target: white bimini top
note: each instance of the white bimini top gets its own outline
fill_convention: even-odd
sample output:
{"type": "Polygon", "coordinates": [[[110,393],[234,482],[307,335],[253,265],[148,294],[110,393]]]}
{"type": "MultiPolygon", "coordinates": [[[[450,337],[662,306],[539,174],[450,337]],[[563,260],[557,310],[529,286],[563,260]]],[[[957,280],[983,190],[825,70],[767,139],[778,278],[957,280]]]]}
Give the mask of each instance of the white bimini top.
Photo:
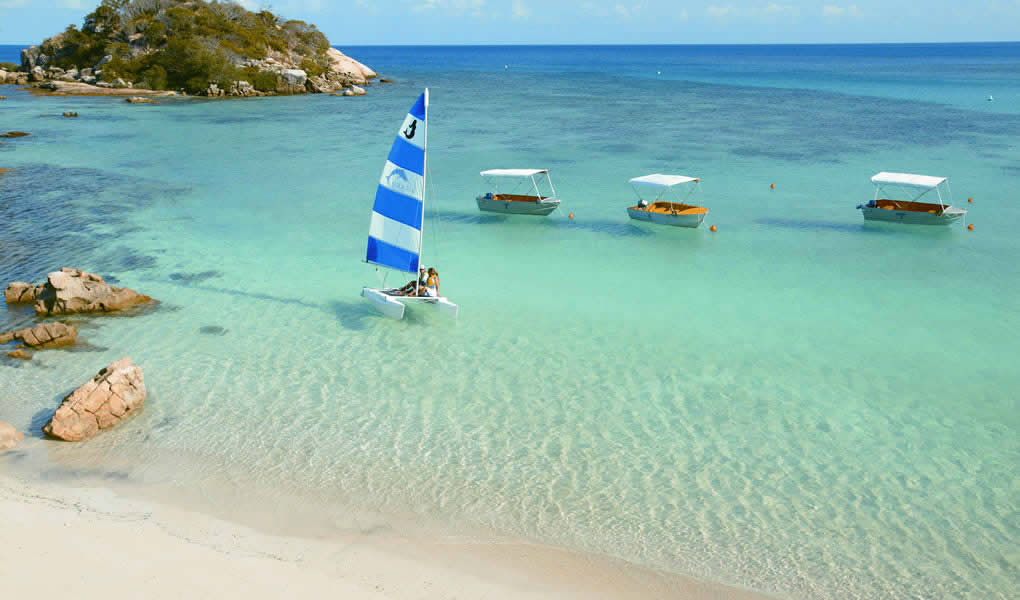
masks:
{"type": "Polygon", "coordinates": [[[629,181],[632,186],[638,187],[658,189],[666,189],[681,184],[693,182],[699,182],[698,178],[676,175],[653,174],[630,179],[629,181]]]}
{"type": "Polygon", "coordinates": [[[940,177],[912,174],[884,172],[880,172],[872,177],[871,180],[875,185],[889,184],[922,189],[935,189],[942,183],[946,181],[946,177],[940,177]]]}
{"type": "Polygon", "coordinates": [[[484,177],[510,177],[525,178],[544,173],[548,173],[548,169],[495,169],[483,171],[479,174],[484,177]]]}

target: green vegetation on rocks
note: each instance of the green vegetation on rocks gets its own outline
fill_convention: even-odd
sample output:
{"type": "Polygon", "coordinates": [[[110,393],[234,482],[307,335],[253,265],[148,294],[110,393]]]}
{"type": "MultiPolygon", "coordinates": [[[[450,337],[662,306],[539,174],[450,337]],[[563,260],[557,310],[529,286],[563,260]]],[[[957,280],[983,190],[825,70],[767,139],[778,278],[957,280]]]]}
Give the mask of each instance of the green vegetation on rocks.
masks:
{"type": "Polygon", "coordinates": [[[85,19],[80,29],[72,25],[61,33],[22,52],[22,71],[37,72],[36,81],[46,78],[83,81],[94,76],[96,82],[133,82],[136,87],[161,90],[180,90],[190,93],[220,93],[217,88],[225,90],[251,89],[271,93],[296,93],[345,87],[374,76],[374,72],[331,48],[326,36],[314,26],[298,20],[286,20],[268,10],[252,12],[231,1],[177,0],[104,0],[85,19]],[[305,79],[317,78],[305,88],[305,79]],[[303,77],[288,72],[302,70],[303,77]]]}

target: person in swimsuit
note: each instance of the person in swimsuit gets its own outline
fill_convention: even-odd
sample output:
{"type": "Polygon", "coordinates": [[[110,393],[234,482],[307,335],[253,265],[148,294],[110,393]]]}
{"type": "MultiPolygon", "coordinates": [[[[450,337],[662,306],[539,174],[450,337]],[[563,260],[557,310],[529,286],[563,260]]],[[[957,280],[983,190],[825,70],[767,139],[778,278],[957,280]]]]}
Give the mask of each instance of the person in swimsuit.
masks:
{"type": "Polygon", "coordinates": [[[427,272],[429,277],[426,280],[426,291],[425,295],[432,297],[440,297],[439,288],[439,277],[437,271],[433,268],[429,268],[427,272]]]}
{"type": "Polygon", "coordinates": [[[419,276],[417,280],[413,280],[403,287],[393,291],[392,295],[415,295],[416,284],[419,290],[424,289],[426,285],[427,274],[424,265],[419,265],[419,276]]]}

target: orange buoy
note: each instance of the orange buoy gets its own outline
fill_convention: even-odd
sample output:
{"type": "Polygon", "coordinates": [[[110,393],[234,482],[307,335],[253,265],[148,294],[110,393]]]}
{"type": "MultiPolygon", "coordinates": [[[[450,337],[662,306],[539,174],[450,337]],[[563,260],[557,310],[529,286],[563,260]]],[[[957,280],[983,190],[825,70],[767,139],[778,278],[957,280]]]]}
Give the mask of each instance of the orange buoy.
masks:
{"type": "Polygon", "coordinates": [[[973,202],[973,198],[968,198],[968,202],[971,203],[973,202]]]}
{"type": "Polygon", "coordinates": [[[775,189],[775,184],[773,183],[774,184],[770,184],[770,189],[775,189]]]}
{"type": "Polygon", "coordinates": [[[714,232],[717,231],[717,227],[715,225],[711,225],[710,227],[710,231],[714,232]]]}
{"type": "Polygon", "coordinates": [[[570,219],[574,219],[574,215],[572,212],[568,214],[568,218],[570,219]]]}
{"type": "Polygon", "coordinates": [[[969,224],[967,227],[967,229],[972,231],[974,229],[974,225],[973,224],[969,224]]]}

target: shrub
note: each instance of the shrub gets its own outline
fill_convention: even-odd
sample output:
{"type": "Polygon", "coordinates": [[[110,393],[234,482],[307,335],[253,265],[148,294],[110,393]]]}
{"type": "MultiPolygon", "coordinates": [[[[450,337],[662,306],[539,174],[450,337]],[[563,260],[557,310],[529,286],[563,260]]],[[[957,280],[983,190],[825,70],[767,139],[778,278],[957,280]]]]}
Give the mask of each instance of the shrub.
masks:
{"type": "Polygon", "coordinates": [[[260,71],[249,75],[247,79],[257,90],[267,92],[276,91],[279,86],[279,77],[276,73],[268,71],[260,71]]]}
{"type": "Polygon", "coordinates": [[[145,70],[141,72],[140,79],[140,83],[146,88],[160,90],[167,89],[168,83],[168,79],[166,70],[158,64],[154,64],[145,70]]]}

